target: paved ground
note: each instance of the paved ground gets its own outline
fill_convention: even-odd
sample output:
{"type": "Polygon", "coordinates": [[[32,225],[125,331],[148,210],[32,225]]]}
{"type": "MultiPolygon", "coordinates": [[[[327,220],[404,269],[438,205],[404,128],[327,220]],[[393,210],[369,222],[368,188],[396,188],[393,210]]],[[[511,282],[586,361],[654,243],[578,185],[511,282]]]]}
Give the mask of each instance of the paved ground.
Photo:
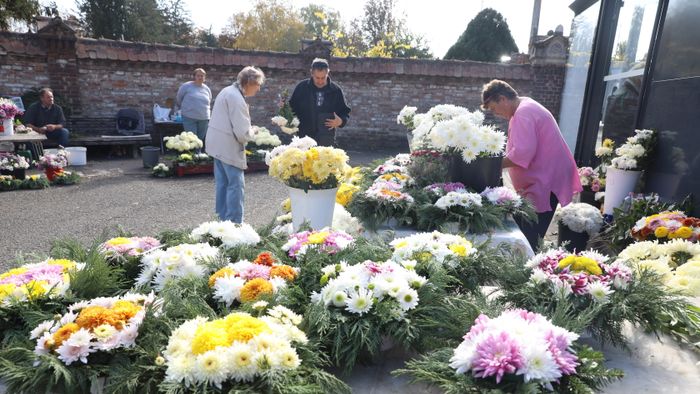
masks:
{"type": "MultiPolygon", "coordinates": [[[[180,178],[157,179],[150,176],[150,171],[143,168],[141,159],[102,160],[89,160],[87,166],[73,168],[84,175],[83,181],[77,185],[36,190],[6,192],[0,193],[0,269],[8,268],[18,253],[32,253],[47,254],[52,240],[64,237],[74,237],[87,244],[104,230],[113,231],[119,226],[137,235],[154,235],[165,229],[182,229],[191,228],[205,221],[215,220],[214,207],[214,176],[203,175],[180,178]]],[[[272,178],[265,172],[246,175],[245,220],[255,226],[267,224],[278,214],[280,202],[288,195],[285,186],[272,178]]],[[[390,156],[399,152],[374,151],[370,152],[348,152],[353,165],[364,164],[376,159],[390,156]]]]}

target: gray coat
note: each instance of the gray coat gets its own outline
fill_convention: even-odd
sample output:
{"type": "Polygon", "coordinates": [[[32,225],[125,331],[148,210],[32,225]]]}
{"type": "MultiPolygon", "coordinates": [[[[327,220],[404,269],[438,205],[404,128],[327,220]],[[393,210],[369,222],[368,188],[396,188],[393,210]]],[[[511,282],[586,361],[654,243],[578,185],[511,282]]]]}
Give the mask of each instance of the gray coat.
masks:
{"type": "Polygon", "coordinates": [[[206,153],[226,164],[242,169],[247,169],[245,150],[245,144],[254,137],[248,107],[241,90],[236,82],[221,91],[216,98],[209,123],[205,141],[206,153]]]}

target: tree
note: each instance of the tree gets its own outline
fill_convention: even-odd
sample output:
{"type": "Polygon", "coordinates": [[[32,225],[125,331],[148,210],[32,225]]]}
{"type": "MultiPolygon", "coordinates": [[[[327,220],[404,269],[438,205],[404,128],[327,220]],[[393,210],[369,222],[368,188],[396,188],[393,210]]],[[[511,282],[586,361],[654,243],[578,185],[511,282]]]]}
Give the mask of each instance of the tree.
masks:
{"type": "Polygon", "coordinates": [[[300,9],[301,18],[304,23],[306,33],[312,38],[320,37],[322,39],[333,40],[343,33],[343,29],[341,17],[339,12],[321,5],[311,4],[300,9]]]}
{"type": "Polygon", "coordinates": [[[33,21],[34,17],[38,15],[40,6],[38,0],[0,0],[0,30],[8,30],[12,21],[22,21],[30,24],[33,21]]]}
{"type": "Polygon", "coordinates": [[[223,46],[232,47],[240,49],[297,52],[300,47],[300,41],[305,35],[305,25],[297,11],[279,0],[258,0],[255,4],[253,10],[247,13],[238,13],[231,18],[228,25],[224,28],[219,41],[223,46]]]}
{"type": "Polygon", "coordinates": [[[121,39],[132,41],[187,44],[194,42],[193,29],[188,13],[183,9],[182,0],[163,0],[159,2],[155,0],[79,0],[78,7],[83,25],[87,34],[92,37],[98,38],[121,39]]]}
{"type": "Polygon", "coordinates": [[[518,50],[506,21],[500,13],[490,8],[486,8],[476,15],[454,45],[449,49],[444,58],[449,59],[470,60],[490,62],[495,62],[500,61],[501,56],[509,54],[518,50]]]}

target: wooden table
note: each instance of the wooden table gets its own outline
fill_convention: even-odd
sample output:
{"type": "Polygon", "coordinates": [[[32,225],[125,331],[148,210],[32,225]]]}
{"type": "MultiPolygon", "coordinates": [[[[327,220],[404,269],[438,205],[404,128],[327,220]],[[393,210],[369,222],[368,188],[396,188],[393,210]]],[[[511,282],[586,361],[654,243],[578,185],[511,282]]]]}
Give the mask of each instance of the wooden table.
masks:
{"type": "Polygon", "coordinates": [[[39,157],[43,155],[43,146],[42,141],[48,140],[47,139],[46,135],[30,131],[29,133],[21,134],[15,134],[8,136],[0,136],[0,142],[6,141],[16,143],[28,143],[30,146],[33,153],[39,157]]]}

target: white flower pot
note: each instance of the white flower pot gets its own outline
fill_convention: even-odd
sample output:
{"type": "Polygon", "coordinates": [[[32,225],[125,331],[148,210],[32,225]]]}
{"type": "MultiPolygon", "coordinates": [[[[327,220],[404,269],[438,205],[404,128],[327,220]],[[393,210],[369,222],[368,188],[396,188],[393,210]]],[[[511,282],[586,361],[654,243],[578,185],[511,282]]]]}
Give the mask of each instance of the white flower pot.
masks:
{"type": "Polygon", "coordinates": [[[641,175],[642,171],[630,171],[617,169],[609,166],[606,173],[606,185],[603,214],[607,214],[612,215],[614,209],[620,206],[623,201],[630,193],[634,191],[635,186],[641,175]]]}
{"type": "Polygon", "coordinates": [[[0,136],[10,136],[14,134],[14,118],[4,118],[2,122],[3,130],[4,131],[0,132],[0,136]]]}
{"type": "Polygon", "coordinates": [[[319,230],[325,227],[330,227],[332,224],[337,188],[321,190],[309,190],[305,192],[305,190],[288,187],[291,201],[292,219],[294,230],[298,231],[301,225],[307,220],[313,230],[319,230]]]}

